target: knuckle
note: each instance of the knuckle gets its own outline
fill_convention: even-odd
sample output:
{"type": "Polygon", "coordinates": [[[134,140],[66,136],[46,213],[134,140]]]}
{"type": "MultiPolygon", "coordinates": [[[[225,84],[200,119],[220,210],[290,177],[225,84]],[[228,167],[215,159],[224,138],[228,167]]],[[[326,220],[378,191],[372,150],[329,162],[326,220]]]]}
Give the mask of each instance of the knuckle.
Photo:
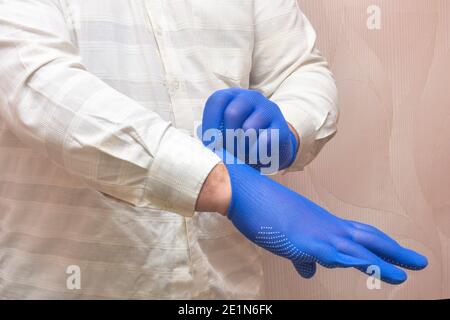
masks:
{"type": "Polygon", "coordinates": [[[359,242],[360,238],[361,239],[363,232],[363,231],[357,228],[351,227],[347,230],[347,232],[348,236],[351,241],[355,242],[359,242]]]}
{"type": "Polygon", "coordinates": [[[247,121],[243,124],[242,129],[245,131],[252,130],[256,130],[257,128],[254,122],[255,121],[247,121]]]}
{"type": "Polygon", "coordinates": [[[353,239],[356,234],[357,228],[356,228],[352,225],[344,221],[344,223],[342,227],[342,234],[344,237],[350,239],[348,240],[353,240],[353,239]]]}
{"type": "Polygon", "coordinates": [[[345,252],[349,251],[352,247],[354,243],[354,241],[344,235],[345,236],[333,237],[330,240],[330,244],[336,252],[345,252]]]}
{"type": "Polygon", "coordinates": [[[250,102],[254,102],[257,101],[260,96],[260,94],[258,91],[252,90],[244,90],[246,91],[242,91],[238,96],[240,98],[242,98],[250,102]]]}
{"type": "Polygon", "coordinates": [[[207,103],[207,107],[217,107],[221,105],[231,97],[231,94],[225,90],[223,89],[215,92],[209,97],[207,103]]]}
{"type": "Polygon", "coordinates": [[[229,95],[231,94],[230,89],[219,89],[221,90],[217,90],[213,95],[217,95],[220,96],[225,95],[229,95]]]}
{"type": "Polygon", "coordinates": [[[249,93],[252,97],[259,98],[260,98],[264,96],[258,91],[254,90],[250,90],[249,93]]]}
{"type": "Polygon", "coordinates": [[[260,102],[266,99],[263,95],[263,94],[257,91],[253,91],[250,97],[251,97],[252,101],[256,102],[260,102]]]}
{"type": "Polygon", "coordinates": [[[234,107],[235,108],[231,107],[232,108],[228,107],[224,112],[224,115],[225,119],[230,120],[235,120],[240,118],[241,114],[240,110],[238,108],[234,107]]]}

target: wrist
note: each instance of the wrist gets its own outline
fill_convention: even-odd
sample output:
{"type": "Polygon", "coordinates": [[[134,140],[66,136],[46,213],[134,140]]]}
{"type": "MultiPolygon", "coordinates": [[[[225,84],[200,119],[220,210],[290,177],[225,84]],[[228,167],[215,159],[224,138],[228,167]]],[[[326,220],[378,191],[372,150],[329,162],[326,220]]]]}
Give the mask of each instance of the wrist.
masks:
{"type": "Polygon", "coordinates": [[[217,212],[225,216],[226,216],[231,200],[231,184],[228,171],[224,164],[218,164],[211,172],[205,181],[198,197],[196,207],[196,211],[207,212],[217,212]]]}

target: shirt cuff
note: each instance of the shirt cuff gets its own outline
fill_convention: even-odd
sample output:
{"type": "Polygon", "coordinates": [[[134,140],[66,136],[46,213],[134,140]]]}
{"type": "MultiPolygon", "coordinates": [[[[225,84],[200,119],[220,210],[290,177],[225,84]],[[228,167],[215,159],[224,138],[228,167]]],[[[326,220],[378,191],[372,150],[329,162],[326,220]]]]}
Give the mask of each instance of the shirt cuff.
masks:
{"type": "Polygon", "coordinates": [[[316,139],[315,138],[317,129],[315,127],[315,121],[311,116],[299,107],[294,105],[287,104],[285,105],[279,105],[285,119],[297,132],[299,139],[299,146],[295,161],[285,171],[289,172],[296,171],[302,171],[311,161],[315,157],[315,153],[313,152],[316,139]]]}
{"type": "Polygon", "coordinates": [[[196,202],[204,182],[215,166],[221,162],[221,159],[198,140],[172,127],[169,127],[162,140],[149,171],[148,181],[146,189],[146,196],[152,199],[152,203],[164,210],[177,213],[187,217],[194,216],[196,202]]]}

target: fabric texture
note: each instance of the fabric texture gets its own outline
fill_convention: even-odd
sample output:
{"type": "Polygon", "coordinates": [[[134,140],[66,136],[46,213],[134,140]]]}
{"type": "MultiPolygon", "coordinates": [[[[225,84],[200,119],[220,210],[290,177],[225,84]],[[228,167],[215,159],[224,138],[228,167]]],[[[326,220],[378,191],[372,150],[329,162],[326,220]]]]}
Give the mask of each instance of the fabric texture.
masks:
{"type": "Polygon", "coordinates": [[[193,137],[207,97],[216,90],[232,87],[253,88],[276,101],[288,121],[294,125],[303,142],[295,168],[303,168],[312,158],[317,146],[334,134],[337,115],[334,83],[325,61],[314,48],[315,36],[312,28],[293,0],[236,1],[108,0],[5,0],[0,2],[0,221],[0,297],[5,298],[170,298],[217,297],[254,298],[260,294],[262,274],[258,249],[241,236],[228,220],[218,215],[193,212],[197,195],[206,176],[220,160],[193,137]],[[68,290],[66,268],[71,265],[79,266],[81,271],[81,290],[68,290]]]}

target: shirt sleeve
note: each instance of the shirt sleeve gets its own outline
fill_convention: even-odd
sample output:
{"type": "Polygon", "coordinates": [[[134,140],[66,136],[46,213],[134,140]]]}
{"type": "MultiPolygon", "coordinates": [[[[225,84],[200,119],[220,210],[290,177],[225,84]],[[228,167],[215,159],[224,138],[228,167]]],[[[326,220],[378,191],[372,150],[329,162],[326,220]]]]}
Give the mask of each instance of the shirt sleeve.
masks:
{"type": "Polygon", "coordinates": [[[256,0],[254,17],[255,29],[255,39],[251,77],[251,89],[258,90],[273,101],[278,104],[287,121],[296,129],[300,139],[300,145],[296,160],[287,171],[300,171],[315,158],[326,143],[335,135],[338,117],[337,100],[337,91],[335,83],[326,61],[315,47],[316,33],[308,20],[301,11],[296,0],[256,0]]]}
{"type": "Polygon", "coordinates": [[[193,215],[197,197],[207,176],[220,160],[215,154],[203,146],[200,141],[178,130],[155,113],[110,87],[85,69],[76,48],[71,41],[68,26],[57,0],[2,0],[0,4],[0,101],[0,115],[15,134],[28,145],[41,152],[73,174],[82,177],[96,190],[137,206],[154,206],[187,216],[193,215]]]}

